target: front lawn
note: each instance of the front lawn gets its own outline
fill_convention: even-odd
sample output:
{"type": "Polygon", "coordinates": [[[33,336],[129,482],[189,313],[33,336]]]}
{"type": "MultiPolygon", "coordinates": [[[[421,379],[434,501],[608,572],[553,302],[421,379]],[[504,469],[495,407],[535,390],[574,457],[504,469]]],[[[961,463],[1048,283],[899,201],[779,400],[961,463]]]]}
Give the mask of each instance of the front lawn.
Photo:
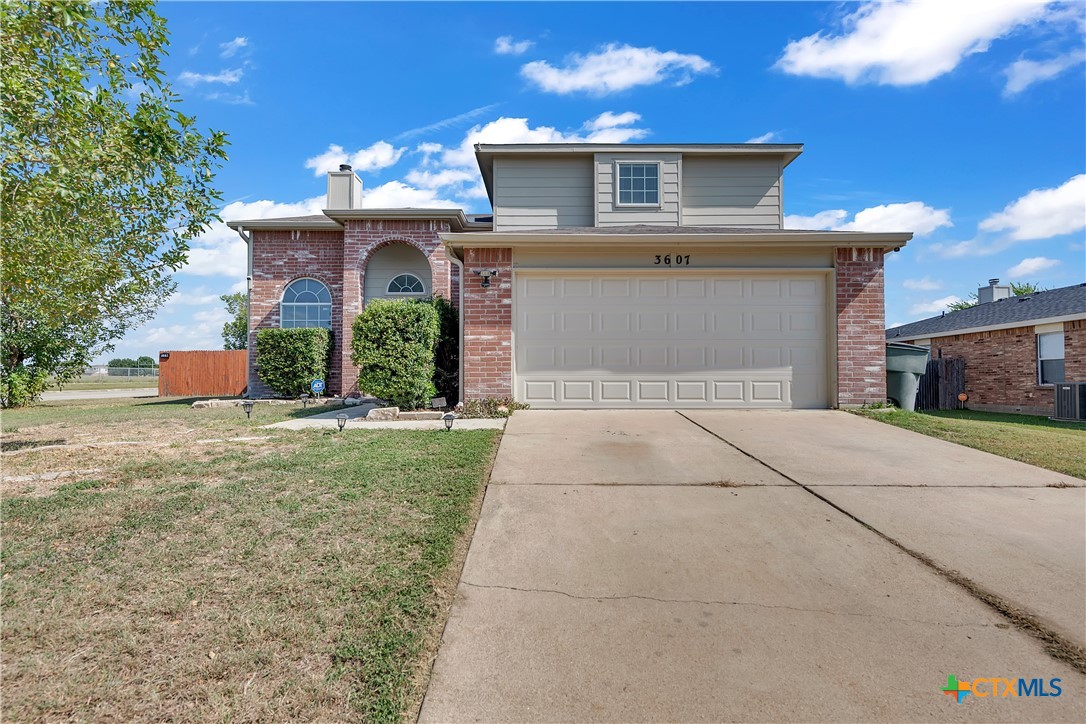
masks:
{"type": "Polygon", "coordinates": [[[899,410],[857,410],[858,414],[920,433],[1076,477],[1086,479],[1086,424],[1053,421],[1043,417],[964,410],[920,412],[906,412],[899,410]]]}
{"type": "Polygon", "coordinates": [[[111,400],[4,411],[2,685],[2,720],[397,720],[416,711],[458,573],[458,564],[498,437],[497,431],[283,431],[256,427],[301,413],[300,408],[259,406],[250,425],[239,409],[191,410],[188,401],[111,400]],[[76,472],[58,480],[9,480],[59,471],[76,472]]]}

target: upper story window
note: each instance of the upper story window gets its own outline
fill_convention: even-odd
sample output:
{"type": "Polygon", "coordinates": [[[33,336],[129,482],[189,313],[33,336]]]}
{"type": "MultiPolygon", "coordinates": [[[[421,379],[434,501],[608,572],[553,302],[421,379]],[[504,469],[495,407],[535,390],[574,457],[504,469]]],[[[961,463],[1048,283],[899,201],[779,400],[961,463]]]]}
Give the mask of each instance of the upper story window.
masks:
{"type": "Polygon", "coordinates": [[[645,163],[617,162],[618,194],[618,205],[659,207],[660,203],[659,181],[660,171],[660,166],[657,162],[645,163]]]}
{"type": "Polygon", "coordinates": [[[397,276],[390,280],[386,290],[388,294],[401,295],[421,295],[425,293],[425,287],[422,281],[415,275],[409,273],[405,273],[397,276]]]}
{"type": "Polygon", "coordinates": [[[326,286],[315,279],[304,278],[293,281],[284,292],[280,307],[280,327],[285,328],[297,328],[316,327],[331,328],[331,295],[326,286]]]}
{"type": "Polygon", "coordinates": [[[1064,367],[1064,333],[1060,332],[1037,334],[1038,382],[1042,385],[1048,385],[1065,382],[1064,367]]]}

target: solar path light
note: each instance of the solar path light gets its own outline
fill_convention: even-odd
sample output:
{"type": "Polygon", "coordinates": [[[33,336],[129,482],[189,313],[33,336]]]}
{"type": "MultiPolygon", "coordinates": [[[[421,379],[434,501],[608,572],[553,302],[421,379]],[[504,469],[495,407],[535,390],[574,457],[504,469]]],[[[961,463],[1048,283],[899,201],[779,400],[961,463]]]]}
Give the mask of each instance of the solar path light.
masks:
{"type": "Polygon", "coordinates": [[[250,400],[244,400],[241,404],[246,415],[247,419],[251,419],[251,413],[254,407],[254,401],[250,400]]]}
{"type": "Polygon", "coordinates": [[[455,414],[451,412],[446,412],[442,417],[446,431],[450,431],[456,418],[455,414]]]}
{"type": "Polygon", "coordinates": [[[348,417],[346,413],[339,413],[336,417],[336,419],[339,431],[342,432],[347,421],[348,417]]]}

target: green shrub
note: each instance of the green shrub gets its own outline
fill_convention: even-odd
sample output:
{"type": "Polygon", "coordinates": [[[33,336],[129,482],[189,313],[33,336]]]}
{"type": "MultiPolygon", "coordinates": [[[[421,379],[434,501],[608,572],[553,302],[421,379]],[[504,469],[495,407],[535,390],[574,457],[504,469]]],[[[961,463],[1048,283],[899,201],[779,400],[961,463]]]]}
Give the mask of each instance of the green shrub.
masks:
{"type": "Polygon", "coordinates": [[[37,400],[48,384],[50,376],[44,371],[35,369],[24,365],[20,365],[9,371],[6,365],[0,372],[0,407],[6,408],[21,407],[29,404],[37,400]]]}
{"type": "Polygon", "coordinates": [[[516,402],[511,398],[489,398],[483,399],[469,400],[465,402],[461,416],[465,418],[507,418],[515,411],[529,409],[529,404],[516,402]]]}
{"type": "Polygon", "coordinates": [[[459,341],[459,319],[457,311],[451,302],[441,297],[434,297],[432,303],[439,316],[440,330],[435,356],[435,369],[433,381],[438,395],[445,397],[449,405],[455,405],[459,398],[459,362],[460,358],[459,341]]]}
{"type": "Polygon", "coordinates": [[[364,310],[353,322],[352,360],[360,367],[358,382],[359,390],[387,401],[394,406],[410,409],[426,406],[437,391],[433,382],[435,370],[435,351],[440,330],[439,313],[430,301],[407,299],[375,299],[367,303],[364,310]]]}
{"type": "Polygon", "coordinates": [[[293,328],[289,329],[263,329],[258,331],[256,340],[257,372],[261,381],[278,394],[293,397],[310,392],[310,383],[315,379],[327,379],[333,344],[332,332],[323,328],[293,328]]]}

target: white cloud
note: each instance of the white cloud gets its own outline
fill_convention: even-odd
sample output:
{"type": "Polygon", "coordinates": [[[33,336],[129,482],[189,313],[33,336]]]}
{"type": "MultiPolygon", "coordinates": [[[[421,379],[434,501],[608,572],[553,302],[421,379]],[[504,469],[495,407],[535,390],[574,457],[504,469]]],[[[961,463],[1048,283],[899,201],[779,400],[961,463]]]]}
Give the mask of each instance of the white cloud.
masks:
{"type": "Polygon", "coordinates": [[[771,143],[778,139],[779,135],[776,131],[771,131],[764,134],[747,140],[746,143],[756,144],[765,143],[771,143]]]}
{"type": "Polygon", "coordinates": [[[515,41],[512,36],[502,36],[496,39],[494,49],[495,53],[502,55],[521,55],[531,48],[534,44],[532,40],[515,41]]]}
{"type": "Polygon", "coordinates": [[[821,32],[788,43],[775,67],[789,74],[841,79],[850,84],[869,82],[901,86],[925,83],[954,70],[966,56],[987,51],[991,42],[1022,27],[1034,24],[1055,12],[1047,3],[1016,0],[988,0],[982,4],[971,2],[865,2],[856,11],[842,17],[840,34],[821,32]]]}
{"type": "Polygon", "coordinates": [[[950,304],[962,301],[958,296],[951,295],[933,301],[912,305],[909,309],[909,314],[924,314],[941,312],[948,308],[950,304]]]}
{"type": "Polygon", "coordinates": [[[362,207],[367,208],[459,208],[463,205],[448,199],[441,198],[435,189],[420,189],[411,187],[399,181],[391,181],[374,188],[363,191],[362,207]]]}
{"type": "Polygon", "coordinates": [[[1086,229],[1086,174],[1081,174],[1073,177],[1059,187],[1033,190],[1010,204],[1001,211],[986,218],[979,225],[980,230],[990,232],[1009,231],[1009,239],[1015,241],[1045,239],[1086,229]]]}
{"type": "Polygon", "coordinates": [[[1019,60],[1007,67],[1004,72],[1007,78],[1003,93],[1007,97],[1016,95],[1034,84],[1052,79],[1067,70],[1084,62],[1086,54],[1080,50],[1060,55],[1045,61],[1019,60]]]}
{"type": "Polygon", "coordinates": [[[788,215],[784,216],[784,227],[794,229],[820,229],[840,231],[899,232],[911,232],[918,237],[924,236],[939,228],[953,226],[948,209],[934,209],[919,201],[882,205],[865,209],[857,213],[851,221],[846,221],[849,212],[841,209],[827,210],[811,216],[788,215]]]}
{"type": "Polygon", "coordinates": [[[306,160],[305,167],[314,170],[314,176],[320,176],[328,172],[337,170],[340,164],[349,163],[356,172],[361,172],[378,170],[395,165],[407,149],[402,147],[396,148],[384,141],[378,141],[370,146],[351,153],[346,152],[342,146],[331,144],[324,153],[306,160]]]}
{"type": "Polygon", "coordinates": [[[203,322],[220,327],[232,317],[226,310],[224,306],[218,306],[194,312],[192,319],[197,322],[203,322]]]}
{"type": "Polygon", "coordinates": [[[196,324],[180,324],[143,328],[136,333],[131,340],[126,338],[124,346],[139,349],[166,350],[209,350],[222,349],[223,343],[221,332],[225,321],[217,323],[203,322],[196,324]]]}
{"type": "Polygon", "coordinates": [[[783,227],[790,229],[813,230],[827,230],[836,229],[839,224],[847,218],[849,212],[840,209],[819,212],[811,216],[795,215],[785,215],[783,227]]]}
{"type": "Polygon", "coordinates": [[[248,46],[248,38],[239,36],[230,41],[220,44],[220,57],[225,58],[223,59],[232,57],[242,49],[248,46]]]}
{"type": "Polygon", "coordinates": [[[180,83],[191,86],[203,83],[219,83],[227,85],[233,85],[240,81],[244,74],[244,70],[240,67],[235,69],[226,69],[214,74],[206,74],[196,73],[189,71],[184,71],[179,75],[178,79],[180,83]]]}
{"type": "Polygon", "coordinates": [[[573,54],[567,57],[563,67],[552,66],[547,61],[533,61],[521,67],[521,74],[543,91],[560,94],[582,92],[594,95],[605,95],[644,85],[653,85],[671,80],[677,85],[689,83],[696,74],[716,72],[713,64],[700,56],[669,51],[663,52],[651,47],[639,48],[627,45],[609,44],[599,51],[585,55],[573,54]]]}
{"type": "Polygon", "coordinates": [[[940,282],[931,280],[928,276],[921,279],[908,279],[903,282],[903,285],[906,289],[922,291],[933,291],[943,288],[940,282]]]}
{"type": "MultiPolygon", "coordinates": [[[[407,130],[396,135],[392,140],[401,140],[443,129],[471,120],[498,107],[501,103],[495,103],[473,109],[469,111],[437,121],[428,125],[407,130]]],[[[420,148],[425,145],[430,144],[421,144],[420,148]]]]}
{"type": "Polygon", "coordinates": [[[246,245],[235,231],[226,226],[226,221],[311,215],[321,213],[326,200],[324,194],[295,203],[281,203],[265,200],[250,202],[234,202],[227,205],[220,214],[224,221],[212,223],[209,230],[191,242],[187,265],[181,269],[181,273],[198,276],[225,276],[244,279],[247,269],[247,252],[246,245]]]}
{"type": "Polygon", "coordinates": [[[1018,277],[1031,276],[1058,266],[1061,262],[1059,260],[1042,257],[1032,257],[1024,259],[1007,271],[1007,277],[1018,277]]]}
{"type": "Polygon", "coordinates": [[[852,222],[842,225],[837,229],[845,231],[898,232],[911,232],[918,237],[926,236],[939,228],[953,226],[948,209],[935,209],[917,201],[912,202],[882,205],[865,209],[857,214],[852,222]]]}
{"type": "Polygon", "coordinates": [[[642,119],[640,114],[629,111],[617,114],[610,111],[605,111],[598,116],[588,121],[584,125],[585,129],[591,131],[598,131],[623,126],[628,126],[642,119]]]}
{"type": "Polygon", "coordinates": [[[231,105],[255,105],[250,96],[248,90],[241,94],[235,94],[218,92],[210,93],[204,96],[205,100],[222,102],[231,105]]]}

